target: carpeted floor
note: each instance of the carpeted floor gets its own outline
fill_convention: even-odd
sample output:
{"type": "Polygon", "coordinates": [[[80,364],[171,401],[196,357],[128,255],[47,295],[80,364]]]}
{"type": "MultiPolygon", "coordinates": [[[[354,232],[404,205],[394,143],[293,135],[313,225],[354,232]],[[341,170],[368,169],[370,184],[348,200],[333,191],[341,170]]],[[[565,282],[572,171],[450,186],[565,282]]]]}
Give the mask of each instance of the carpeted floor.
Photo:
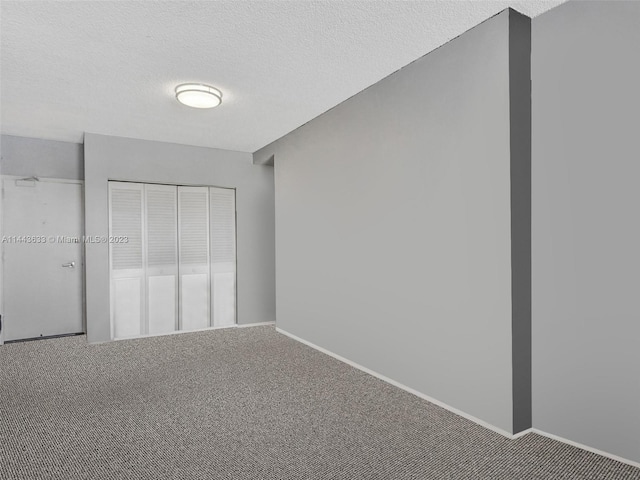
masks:
{"type": "Polygon", "coordinates": [[[271,326],[192,333],[87,346],[84,336],[5,345],[0,350],[0,479],[47,479],[177,479],[258,479],[375,479],[394,480],[417,479],[593,479],[640,480],[639,469],[533,434],[512,441],[281,335],[271,326]]]}

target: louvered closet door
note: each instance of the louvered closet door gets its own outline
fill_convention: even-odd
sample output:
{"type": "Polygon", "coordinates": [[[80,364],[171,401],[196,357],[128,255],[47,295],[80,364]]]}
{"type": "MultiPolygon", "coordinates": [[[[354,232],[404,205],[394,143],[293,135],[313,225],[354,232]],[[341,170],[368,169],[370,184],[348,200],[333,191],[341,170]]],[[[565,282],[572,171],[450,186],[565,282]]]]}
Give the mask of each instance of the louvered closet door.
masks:
{"type": "Polygon", "coordinates": [[[147,326],[149,334],[169,333],[175,331],[178,326],[178,282],[177,217],[177,186],[147,184],[143,187],[145,191],[146,231],[146,248],[147,326]]]}
{"type": "Polygon", "coordinates": [[[178,218],[179,266],[180,298],[179,302],[180,314],[180,325],[182,330],[190,330],[206,328],[210,326],[210,306],[209,257],[209,187],[178,187],[178,218]]]}
{"type": "Polygon", "coordinates": [[[109,182],[109,232],[111,237],[127,237],[128,241],[120,243],[110,243],[111,313],[112,338],[122,338],[137,336],[144,332],[145,306],[144,251],[143,190],[143,184],[138,184],[115,182],[109,182]]]}
{"type": "Polygon", "coordinates": [[[211,237],[211,282],[213,322],[213,326],[228,326],[236,323],[236,223],[235,190],[231,189],[210,187],[211,237]]]}

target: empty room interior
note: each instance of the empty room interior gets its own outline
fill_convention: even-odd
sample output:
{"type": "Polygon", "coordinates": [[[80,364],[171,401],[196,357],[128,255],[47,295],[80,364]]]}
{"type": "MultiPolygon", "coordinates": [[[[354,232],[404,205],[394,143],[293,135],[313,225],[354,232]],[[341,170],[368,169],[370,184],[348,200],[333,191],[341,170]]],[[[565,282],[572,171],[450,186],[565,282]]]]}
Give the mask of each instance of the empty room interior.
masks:
{"type": "Polygon", "coordinates": [[[513,479],[640,480],[640,1],[355,1],[0,1],[0,181],[0,480],[65,479],[346,479],[513,479]]]}

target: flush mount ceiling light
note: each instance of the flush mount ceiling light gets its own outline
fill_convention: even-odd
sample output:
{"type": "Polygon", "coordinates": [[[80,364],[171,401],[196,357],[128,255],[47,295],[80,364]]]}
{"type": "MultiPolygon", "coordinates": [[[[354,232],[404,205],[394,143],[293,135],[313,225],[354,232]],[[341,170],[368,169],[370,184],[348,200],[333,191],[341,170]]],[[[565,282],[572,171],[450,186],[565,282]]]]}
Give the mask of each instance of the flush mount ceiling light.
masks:
{"type": "Polygon", "coordinates": [[[212,108],[221,104],[222,100],[222,92],[215,88],[204,84],[187,83],[176,86],[175,91],[176,99],[181,103],[187,106],[195,108],[212,108]]]}

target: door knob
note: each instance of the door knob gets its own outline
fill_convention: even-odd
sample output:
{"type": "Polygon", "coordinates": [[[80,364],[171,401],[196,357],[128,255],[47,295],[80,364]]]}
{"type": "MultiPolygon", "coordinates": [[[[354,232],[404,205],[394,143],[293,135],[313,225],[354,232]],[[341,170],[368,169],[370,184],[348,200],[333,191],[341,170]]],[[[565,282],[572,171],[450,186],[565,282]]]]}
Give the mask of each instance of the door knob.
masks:
{"type": "Polygon", "coordinates": [[[75,266],[75,262],[74,261],[64,264],[62,264],[62,267],[67,268],[74,268],[75,266]]]}

